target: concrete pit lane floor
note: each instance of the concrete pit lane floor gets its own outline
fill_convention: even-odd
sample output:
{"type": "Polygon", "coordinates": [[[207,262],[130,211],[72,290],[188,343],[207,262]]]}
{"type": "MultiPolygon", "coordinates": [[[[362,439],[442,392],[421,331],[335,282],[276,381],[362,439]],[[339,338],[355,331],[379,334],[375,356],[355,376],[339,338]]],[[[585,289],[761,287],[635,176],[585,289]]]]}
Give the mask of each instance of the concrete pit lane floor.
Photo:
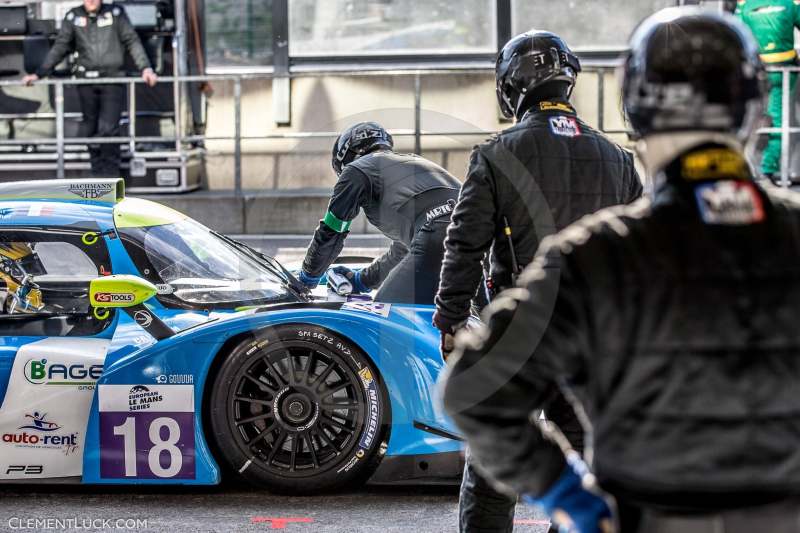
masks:
{"type": "MultiPolygon", "coordinates": [[[[306,497],[278,496],[237,483],[227,483],[217,487],[179,487],[157,486],[145,487],[0,485],[0,531],[132,531],[178,533],[235,532],[259,532],[281,529],[287,532],[307,533],[326,532],[411,532],[420,533],[453,532],[457,530],[457,509],[458,489],[454,486],[422,487],[368,486],[356,491],[306,497]]],[[[514,532],[546,533],[548,521],[537,508],[518,504],[514,532]]]]}

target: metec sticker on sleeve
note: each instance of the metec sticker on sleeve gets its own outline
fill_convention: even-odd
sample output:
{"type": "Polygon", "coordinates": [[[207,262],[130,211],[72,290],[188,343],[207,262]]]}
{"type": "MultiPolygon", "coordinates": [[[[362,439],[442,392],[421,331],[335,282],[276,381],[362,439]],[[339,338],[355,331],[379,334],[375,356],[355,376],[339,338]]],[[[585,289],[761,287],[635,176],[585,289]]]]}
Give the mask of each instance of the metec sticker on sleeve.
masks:
{"type": "Polygon", "coordinates": [[[101,477],[114,479],[195,479],[194,385],[143,385],[100,385],[99,390],[101,477]]]}

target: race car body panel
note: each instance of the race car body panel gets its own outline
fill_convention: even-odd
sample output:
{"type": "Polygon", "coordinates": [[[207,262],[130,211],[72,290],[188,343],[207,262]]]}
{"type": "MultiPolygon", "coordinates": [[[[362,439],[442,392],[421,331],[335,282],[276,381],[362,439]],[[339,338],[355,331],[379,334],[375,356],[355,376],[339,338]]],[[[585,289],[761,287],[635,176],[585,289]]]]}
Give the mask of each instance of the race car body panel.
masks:
{"type": "MultiPolygon", "coordinates": [[[[154,257],[134,254],[158,254],[158,245],[181,236],[180,231],[210,231],[176,212],[142,200],[125,199],[118,187],[103,182],[57,183],[55,194],[28,192],[20,199],[7,199],[0,184],[0,239],[11,251],[27,250],[0,259],[0,270],[15,281],[0,287],[0,449],[0,480],[49,480],[74,477],[84,483],[214,484],[220,481],[221,469],[211,449],[206,419],[216,371],[236,344],[264,335],[277,326],[294,325],[298,336],[323,346],[333,340],[319,328],[345,340],[367,356],[385,384],[391,426],[383,456],[399,458],[429,457],[460,452],[462,443],[446,436],[456,433],[438,401],[436,382],[443,365],[438,349],[439,336],[431,324],[432,306],[389,305],[363,300],[332,303],[297,300],[289,283],[280,293],[265,282],[240,284],[225,279],[213,284],[208,294],[224,299],[235,293],[268,295],[274,304],[260,300],[220,306],[204,301],[203,282],[196,276],[183,276],[175,283],[158,285],[158,296],[146,302],[141,315],[121,309],[86,309],[88,280],[113,274],[152,278],[154,257]],[[151,319],[163,323],[172,333],[158,341],[146,331],[151,319]],[[41,289],[43,310],[26,307],[32,288],[41,289]],[[60,268],[70,275],[53,276],[60,268]],[[177,224],[175,233],[169,233],[170,224],[177,224]]],[[[161,268],[215,268],[214,259],[190,242],[185,253],[199,255],[194,264],[181,264],[181,258],[169,258],[161,268]]],[[[267,265],[279,277],[283,276],[272,263],[267,265]]],[[[253,258],[243,251],[243,261],[253,258]]]]}
{"type": "MultiPolygon", "coordinates": [[[[99,399],[92,408],[86,438],[84,483],[217,483],[220,470],[213,458],[203,435],[203,401],[209,371],[227,340],[243,335],[258,335],[259,331],[280,324],[298,323],[321,326],[347,337],[371,356],[387,383],[392,411],[392,432],[386,456],[459,452],[461,445],[456,441],[415,428],[415,421],[453,431],[436,398],[436,380],[442,365],[438,352],[438,340],[429,325],[432,310],[424,306],[393,306],[360,302],[349,309],[316,309],[312,307],[276,311],[246,312],[209,319],[170,338],[123,355],[124,351],[112,353],[106,360],[106,369],[97,384],[99,399]],[[145,439],[143,447],[125,451],[125,436],[115,436],[112,429],[130,420],[137,430],[149,432],[153,420],[174,420],[172,438],[182,439],[188,434],[194,437],[179,443],[182,465],[193,465],[195,476],[186,477],[186,470],[178,469],[170,476],[154,474],[147,461],[154,445],[145,439]],[[162,407],[171,403],[174,395],[183,396],[186,388],[193,389],[192,417],[162,407]],[[126,454],[135,454],[138,466],[125,476],[117,466],[125,462],[126,454]],[[121,411],[104,411],[121,405],[129,408],[121,411]]],[[[136,323],[118,326],[126,337],[136,335],[136,323]]]]}

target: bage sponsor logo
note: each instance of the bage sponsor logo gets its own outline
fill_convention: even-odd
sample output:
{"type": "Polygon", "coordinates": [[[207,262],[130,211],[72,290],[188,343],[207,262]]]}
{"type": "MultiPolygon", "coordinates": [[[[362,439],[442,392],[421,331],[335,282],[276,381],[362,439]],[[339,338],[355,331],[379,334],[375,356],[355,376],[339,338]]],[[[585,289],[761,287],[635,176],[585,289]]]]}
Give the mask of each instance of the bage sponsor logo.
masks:
{"type": "Polygon", "coordinates": [[[67,365],[53,362],[43,359],[30,359],[24,366],[24,374],[27,381],[32,384],[37,385],[68,386],[76,386],[80,389],[93,390],[96,382],[101,376],[103,371],[103,364],[94,365],[76,364],[67,365]]]}
{"type": "Polygon", "coordinates": [[[131,293],[95,293],[95,300],[100,303],[132,303],[135,299],[135,295],[131,293]]]}
{"type": "Polygon", "coordinates": [[[73,194],[85,199],[97,199],[107,195],[115,190],[115,184],[111,183],[83,183],[77,182],[69,185],[68,190],[73,194]]]}
{"type": "Polygon", "coordinates": [[[549,117],[550,128],[553,134],[568,137],[576,137],[581,135],[581,131],[576,119],[572,117],[562,116],[549,117]]]}
{"type": "Polygon", "coordinates": [[[54,422],[46,420],[47,414],[35,412],[25,415],[25,422],[17,428],[22,432],[6,433],[2,435],[2,442],[16,445],[17,447],[34,448],[62,449],[68,454],[78,446],[78,433],[65,433],[55,434],[55,432],[62,429],[60,425],[54,422]]]}
{"type": "Polygon", "coordinates": [[[151,390],[147,387],[143,385],[136,385],[130,389],[128,397],[128,405],[130,411],[140,411],[150,409],[153,405],[163,401],[163,396],[159,391],[151,390]]]}

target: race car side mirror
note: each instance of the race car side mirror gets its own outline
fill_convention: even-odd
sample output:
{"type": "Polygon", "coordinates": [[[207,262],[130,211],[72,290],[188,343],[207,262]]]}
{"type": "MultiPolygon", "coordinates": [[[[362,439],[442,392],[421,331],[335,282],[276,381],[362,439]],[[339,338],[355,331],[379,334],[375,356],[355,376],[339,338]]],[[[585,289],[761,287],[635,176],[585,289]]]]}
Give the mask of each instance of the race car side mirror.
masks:
{"type": "Polygon", "coordinates": [[[175,332],[161,320],[152,310],[145,306],[145,302],[157,294],[157,289],[155,285],[141,278],[130,275],[110,275],[91,280],[89,289],[90,303],[94,309],[94,315],[97,319],[104,320],[110,316],[109,308],[120,308],[140,326],[157,340],[161,340],[173,336],[175,332]]]}
{"type": "Polygon", "coordinates": [[[126,308],[140,305],[158,293],[155,285],[141,278],[130,275],[112,275],[96,278],[90,282],[90,302],[93,307],[104,308],[126,308]]]}

